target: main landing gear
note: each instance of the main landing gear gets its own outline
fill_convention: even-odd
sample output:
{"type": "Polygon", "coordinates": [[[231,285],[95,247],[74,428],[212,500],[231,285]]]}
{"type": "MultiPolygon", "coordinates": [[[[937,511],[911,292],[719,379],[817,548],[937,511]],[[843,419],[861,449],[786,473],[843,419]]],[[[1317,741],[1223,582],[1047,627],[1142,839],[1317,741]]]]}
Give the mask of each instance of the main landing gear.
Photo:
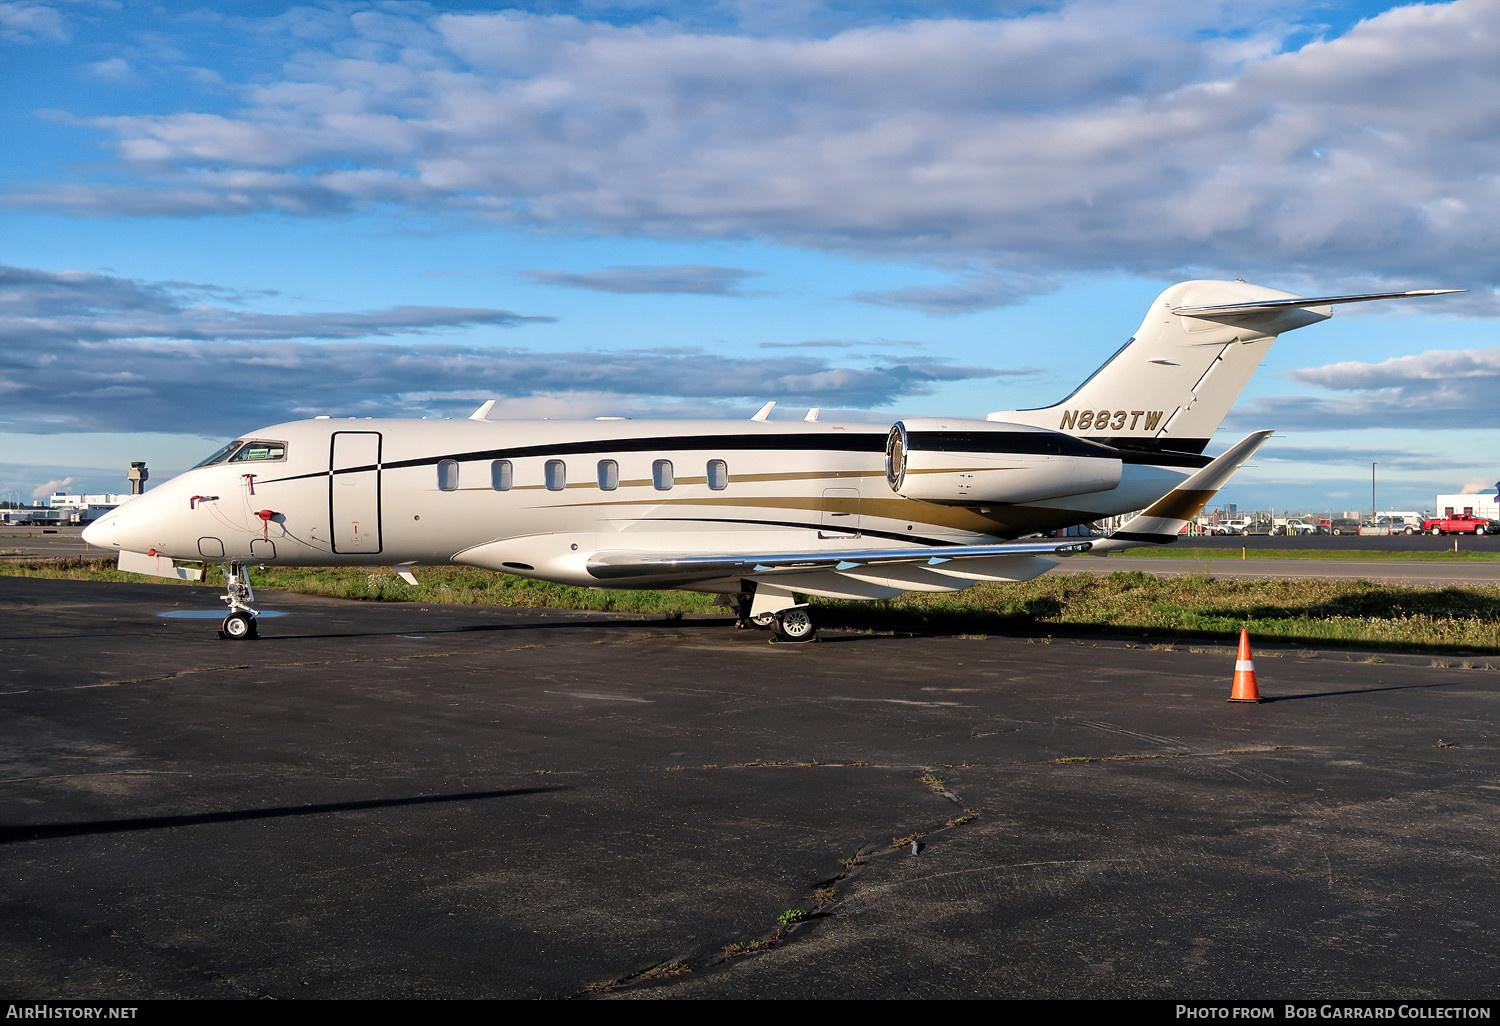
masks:
{"type": "Polygon", "coordinates": [[[248,640],[258,637],[257,612],[251,605],[254,599],[248,573],[242,563],[225,564],[226,594],[223,599],[229,608],[229,613],[222,623],[219,633],[220,638],[230,640],[248,640]]]}
{"type": "Polygon", "coordinates": [[[732,602],[736,615],[736,628],[743,629],[751,627],[772,630],[772,641],[787,642],[805,642],[817,639],[815,626],[808,604],[798,602],[790,595],[784,597],[768,594],[765,589],[758,592],[747,592],[734,596],[732,602]],[[773,607],[783,601],[789,604],[778,609],[773,607]],[[761,601],[756,601],[758,593],[761,601]]]}
{"type": "Polygon", "coordinates": [[[773,640],[789,642],[803,642],[816,640],[816,628],[807,605],[798,605],[776,612],[772,624],[773,640]]]}

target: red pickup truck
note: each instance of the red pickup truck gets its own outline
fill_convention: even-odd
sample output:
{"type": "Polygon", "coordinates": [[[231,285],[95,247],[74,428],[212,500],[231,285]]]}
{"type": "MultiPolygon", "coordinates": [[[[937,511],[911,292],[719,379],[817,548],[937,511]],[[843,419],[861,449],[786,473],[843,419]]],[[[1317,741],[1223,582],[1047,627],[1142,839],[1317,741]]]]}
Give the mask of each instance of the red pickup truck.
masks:
{"type": "Polygon", "coordinates": [[[1497,530],[1494,521],[1465,513],[1427,519],[1423,521],[1423,531],[1432,535],[1449,534],[1469,534],[1482,535],[1497,530]]]}

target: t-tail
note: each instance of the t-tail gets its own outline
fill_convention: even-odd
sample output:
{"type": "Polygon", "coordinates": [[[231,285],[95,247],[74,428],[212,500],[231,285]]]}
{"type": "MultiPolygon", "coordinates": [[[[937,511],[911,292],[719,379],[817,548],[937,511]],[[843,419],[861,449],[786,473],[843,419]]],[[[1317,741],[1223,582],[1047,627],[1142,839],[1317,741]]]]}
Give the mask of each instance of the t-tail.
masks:
{"type": "Polygon", "coordinates": [[[1201,453],[1279,334],[1328,319],[1335,304],[1445,294],[1464,290],[1426,290],[1309,298],[1241,281],[1194,280],[1173,285],[1156,298],[1133,338],[1068,397],[1047,408],[989,413],[988,420],[1027,424],[1057,430],[1124,449],[1201,453]]]}

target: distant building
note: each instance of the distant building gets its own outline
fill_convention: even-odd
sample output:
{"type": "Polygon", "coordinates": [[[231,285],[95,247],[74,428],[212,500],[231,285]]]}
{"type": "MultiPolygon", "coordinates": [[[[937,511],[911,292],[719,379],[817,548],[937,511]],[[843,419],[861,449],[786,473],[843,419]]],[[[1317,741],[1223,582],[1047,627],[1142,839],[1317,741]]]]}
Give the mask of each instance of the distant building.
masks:
{"type": "Polygon", "coordinates": [[[130,493],[113,493],[71,494],[58,491],[40,501],[42,505],[55,509],[80,509],[93,505],[118,506],[133,497],[130,493]]]}
{"type": "Polygon", "coordinates": [[[73,494],[56,492],[41,501],[42,506],[54,513],[54,517],[40,517],[33,515],[32,522],[39,523],[43,521],[77,525],[88,524],[135,496],[128,493],[73,494]]]}
{"type": "Polygon", "coordinates": [[[1441,494],[1436,496],[1435,512],[1442,515],[1469,513],[1475,516],[1493,519],[1500,519],[1500,504],[1494,491],[1479,493],[1441,494]]]}
{"type": "Polygon", "coordinates": [[[71,511],[57,510],[44,507],[33,507],[31,508],[8,509],[3,512],[3,523],[8,526],[18,526],[41,525],[54,526],[71,523],[71,511]]]}

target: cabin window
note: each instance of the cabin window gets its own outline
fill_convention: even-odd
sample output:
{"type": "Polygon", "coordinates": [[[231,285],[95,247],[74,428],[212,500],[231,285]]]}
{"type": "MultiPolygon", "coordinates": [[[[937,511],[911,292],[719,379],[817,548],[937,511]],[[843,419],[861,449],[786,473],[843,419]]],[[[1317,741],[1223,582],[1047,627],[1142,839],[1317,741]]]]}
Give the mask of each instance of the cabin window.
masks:
{"type": "Polygon", "coordinates": [[[246,442],[231,458],[229,462],[283,460],[285,456],[285,446],[282,442],[254,440],[246,442]]]}
{"type": "Polygon", "coordinates": [[[671,460],[656,460],[653,464],[653,477],[654,487],[658,490],[667,490],[672,489],[674,482],[673,466],[671,460]]]}
{"type": "Polygon", "coordinates": [[[498,460],[491,463],[491,478],[493,491],[509,491],[513,485],[513,467],[510,460],[498,460]]]}
{"type": "Polygon", "coordinates": [[[724,460],[710,460],[707,464],[707,483],[711,490],[722,490],[726,488],[729,482],[727,464],[724,460]]]}
{"type": "Polygon", "coordinates": [[[603,490],[616,490],[619,486],[619,470],[617,460],[600,460],[597,465],[598,487],[603,490]]]}
{"type": "Polygon", "coordinates": [[[437,465],[437,480],[439,489],[445,491],[452,491],[458,489],[459,479],[459,464],[453,460],[442,460],[437,465]]]}
{"type": "Polygon", "coordinates": [[[566,486],[566,467],[563,460],[548,460],[545,465],[545,481],[547,489],[557,491],[563,490],[566,486]]]}

